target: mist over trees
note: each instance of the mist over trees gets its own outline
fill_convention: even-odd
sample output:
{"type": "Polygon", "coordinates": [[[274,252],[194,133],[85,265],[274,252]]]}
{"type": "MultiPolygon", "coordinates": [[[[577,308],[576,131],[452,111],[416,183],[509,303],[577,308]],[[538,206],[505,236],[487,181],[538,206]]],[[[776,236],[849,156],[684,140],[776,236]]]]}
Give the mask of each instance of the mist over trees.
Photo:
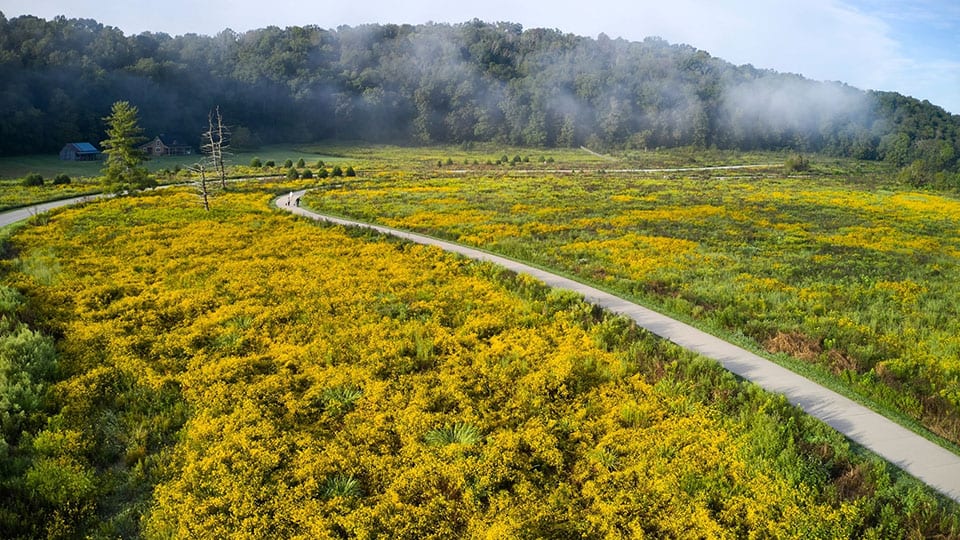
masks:
{"type": "Polygon", "coordinates": [[[840,83],[813,82],[798,76],[731,64],[692,47],[649,37],[642,42],[574,36],[554,30],[524,29],[519,24],[474,21],[455,25],[368,25],[327,30],[316,26],[260,29],[242,33],[225,30],[214,36],[147,33],[131,36],[92,20],[23,16],[8,20],[0,13],[0,155],[54,151],[68,141],[100,140],[104,127],[102,121],[114,101],[127,100],[139,108],[145,133],[176,133],[199,139],[210,107],[217,103],[234,128],[234,146],[330,139],[419,144],[488,141],[537,146],[587,146],[601,148],[647,148],[691,145],[743,149],[790,149],[889,161],[904,167],[920,161],[925,171],[955,170],[960,149],[960,117],[931,104],[889,92],[865,92],[840,83]]]}

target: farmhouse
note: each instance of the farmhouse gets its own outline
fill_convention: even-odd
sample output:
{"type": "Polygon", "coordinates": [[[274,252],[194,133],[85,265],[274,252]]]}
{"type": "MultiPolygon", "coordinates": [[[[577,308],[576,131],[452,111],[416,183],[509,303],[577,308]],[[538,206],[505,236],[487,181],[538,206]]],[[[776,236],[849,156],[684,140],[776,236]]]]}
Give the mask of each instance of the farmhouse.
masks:
{"type": "Polygon", "coordinates": [[[101,154],[97,148],[90,143],[86,142],[78,142],[74,143],[67,143],[61,150],[59,154],[61,160],[82,161],[93,161],[101,159],[101,154]]]}
{"type": "Polygon", "coordinates": [[[156,137],[151,141],[145,144],[140,146],[140,150],[147,156],[189,155],[193,154],[193,148],[188,144],[184,143],[182,139],[161,134],[156,137]]]}

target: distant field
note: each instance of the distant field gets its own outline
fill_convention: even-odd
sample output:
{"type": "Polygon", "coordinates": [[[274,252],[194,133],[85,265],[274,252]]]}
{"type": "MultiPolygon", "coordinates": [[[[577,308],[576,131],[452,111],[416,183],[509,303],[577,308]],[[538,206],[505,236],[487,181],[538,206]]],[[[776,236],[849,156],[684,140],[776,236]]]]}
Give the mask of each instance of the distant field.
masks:
{"type": "MultiPolygon", "coordinates": [[[[226,159],[229,165],[246,167],[254,157],[264,162],[271,160],[280,165],[289,160],[303,159],[307,165],[313,165],[319,160],[332,165],[351,165],[358,168],[377,171],[434,172],[438,170],[460,170],[466,168],[476,170],[530,170],[582,169],[586,170],[761,165],[767,164],[779,167],[787,157],[787,153],[767,152],[741,152],[688,148],[619,152],[608,155],[581,148],[534,149],[486,143],[452,146],[412,147],[362,144],[357,145],[316,143],[271,145],[252,150],[236,151],[226,159]],[[505,158],[510,163],[495,163],[505,158]]],[[[0,157],[0,180],[20,178],[35,171],[48,179],[64,172],[74,178],[91,178],[99,176],[102,162],[81,162],[63,161],[55,154],[0,157]]],[[[886,166],[879,163],[818,157],[813,158],[821,175],[856,174],[873,176],[886,170],[886,166]]],[[[150,171],[174,170],[178,166],[185,168],[199,161],[198,155],[155,158],[144,163],[150,171]]]]}
{"type": "MultiPolygon", "coordinates": [[[[228,164],[241,166],[247,165],[255,156],[263,161],[274,160],[279,166],[288,159],[295,162],[301,158],[313,165],[319,159],[335,164],[347,165],[350,160],[358,161],[367,160],[373,147],[325,147],[290,145],[271,145],[255,150],[236,152],[227,158],[228,164]],[[336,153],[353,148],[349,156],[336,153]]],[[[0,157],[0,181],[18,179],[30,173],[38,173],[48,180],[63,172],[73,178],[94,178],[100,176],[103,161],[77,162],[60,160],[58,154],[43,154],[37,155],[0,157]]],[[[196,163],[200,159],[200,155],[156,157],[143,163],[150,172],[173,170],[178,166],[186,168],[196,163]]]]}
{"type": "MultiPolygon", "coordinates": [[[[51,155],[37,155],[6,157],[0,157],[0,179],[13,179],[22,177],[30,173],[38,173],[44,176],[48,181],[58,174],[64,173],[74,178],[94,178],[100,176],[104,161],[82,162],[60,160],[56,154],[51,155]]],[[[172,156],[152,159],[144,163],[145,167],[153,173],[162,169],[173,169],[178,165],[185,167],[197,162],[198,155],[190,156],[172,156]]]]}

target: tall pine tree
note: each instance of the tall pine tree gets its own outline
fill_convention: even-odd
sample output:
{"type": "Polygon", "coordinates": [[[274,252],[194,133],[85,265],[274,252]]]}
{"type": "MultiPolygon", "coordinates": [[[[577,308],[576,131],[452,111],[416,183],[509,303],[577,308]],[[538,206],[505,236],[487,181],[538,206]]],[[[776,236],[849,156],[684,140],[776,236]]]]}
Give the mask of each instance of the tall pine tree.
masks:
{"type": "Polygon", "coordinates": [[[156,182],[142,165],[144,157],[137,145],[146,140],[142,135],[143,130],[138,125],[138,109],[125,100],[113,103],[111,114],[103,119],[107,124],[107,139],[100,142],[107,156],[103,169],[105,190],[114,193],[122,193],[155,186],[156,182]]]}

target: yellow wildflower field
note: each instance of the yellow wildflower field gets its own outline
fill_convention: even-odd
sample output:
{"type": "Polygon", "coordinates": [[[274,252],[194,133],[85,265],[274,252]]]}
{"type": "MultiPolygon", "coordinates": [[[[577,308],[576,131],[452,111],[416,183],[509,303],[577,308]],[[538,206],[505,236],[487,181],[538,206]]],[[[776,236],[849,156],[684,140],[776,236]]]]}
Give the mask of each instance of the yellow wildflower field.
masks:
{"type": "Polygon", "coordinates": [[[809,363],[798,366],[824,379],[836,379],[866,399],[909,417],[956,444],[960,439],[960,288],[960,201],[950,195],[877,189],[829,178],[687,178],[587,173],[564,175],[464,176],[395,180],[381,179],[373,185],[362,183],[310,194],[304,202],[316,209],[409,228],[473,245],[573,275],[674,314],[698,320],[702,326],[752,342],[754,347],[809,363]],[[443,188],[446,200],[426,199],[417,190],[443,188]],[[385,194],[382,199],[365,195],[369,189],[385,194]]]}
{"type": "MultiPolygon", "coordinates": [[[[20,230],[8,241],[14,257],[4,262],[4,283],[23,294],[22,320],[55,339],[59,359],[45,422],[18,443],[23,473],[4,485],[13,496],[0,520],[22,535],[295,538],[769,537],[788,538],[959,534],[958,509],[877,459],[862,456],[833,431],[710,363],[653,338],[626,321],[601,314],[569,293],[548,290],[536,281],[428,248],[312,223],[269,209],[269,198],[293,186],[249,185],[217,196],[212,212],[204,213],[192,192],[173,189],[61,210],[20,230]],[[57,477],[78,489],[55,488],[57,477]]],[[[638,235],[606,244],[611,261],[644,244],[682,259],[698,249],[697,242],[638,235]]],[[[885,282],[882,294],[923,294],[885,282]]]]}

